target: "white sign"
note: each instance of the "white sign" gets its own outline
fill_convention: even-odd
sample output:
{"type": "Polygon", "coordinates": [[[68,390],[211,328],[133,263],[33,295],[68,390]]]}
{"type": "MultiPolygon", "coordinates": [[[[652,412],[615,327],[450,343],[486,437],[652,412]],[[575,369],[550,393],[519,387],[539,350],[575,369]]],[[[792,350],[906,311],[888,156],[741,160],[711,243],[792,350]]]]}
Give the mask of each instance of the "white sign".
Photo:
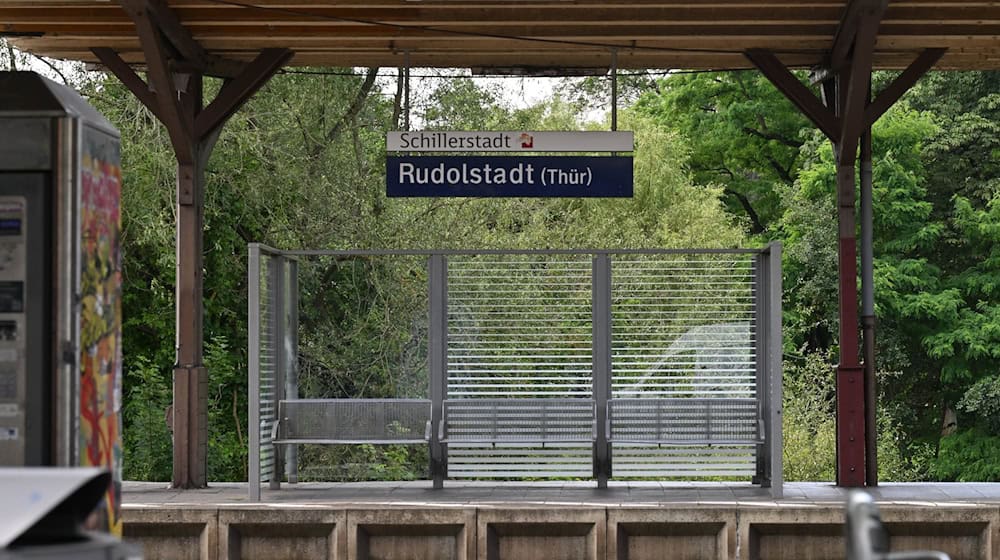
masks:
{"type": "Polygon", "coordinates": [[[387,133],[387,152],[394,152],[568,152],[632,152],[634,147],[633,132],[585,131],[574,132],[522,131],[393,131],[387,133]]]}

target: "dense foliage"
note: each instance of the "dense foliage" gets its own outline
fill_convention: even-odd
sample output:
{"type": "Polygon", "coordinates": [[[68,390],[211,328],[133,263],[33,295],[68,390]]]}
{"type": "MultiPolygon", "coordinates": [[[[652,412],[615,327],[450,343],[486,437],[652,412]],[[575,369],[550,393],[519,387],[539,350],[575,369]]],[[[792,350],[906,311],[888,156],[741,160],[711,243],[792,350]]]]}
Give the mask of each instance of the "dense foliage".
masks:
{"type": "MultiPolygon", "coordinates": [[[[635,196],[632,200],[450,199],[387,199],[384,195],[384,133],[401,123],[400,102],[371,70],[277,75],[225,128],[207,172],[205,243],[205,359],[211,375],[209,477],[215,481],[246,478],[246,244],[255,241],[286,248],[705,247],[754,246],[776,239],[785,242],[785,462],[787,479],[827,480],[833,478],[833,363],[837,352],[834,166],[830,145],[758,73],[694,73],[626,79],[628,108],[622,111],[620,128],[636,130],[635,196]]],[[[938,73],[929,75],[874,126],[875,234],[881,476],[888,479],[1000,480],[1000,186],[1000,73],[938,73]]],[[[170,374],[173,361],[174,164],[164,130],[114,78],[75,72],[66,74],[122,131],[124,160],[125,478],[165,481],[170,475],[170,438],[164,415],[171,398],[170,374]]],[[[314,397],[417,396],[425,392],[424,269],[416,260],[308,259],[301,264],[301,389],[314,397]]],[[[510,106],[502,91],[462,77],[418,87],[413,119],[428,129],[577,129],[606,126],[583,119],[607,88],[595,79],[567,83],[553,99],[523,109],[510,106]]],[[[304,449],[305,476],[332,478],[406,478],[424,476],[425,451],[406,446],[304,449]]],[[[0,44],[0,67],[31,62],[0,44]]],[[[892,77],[881,73],[875,80],[876,90],[892,77]]]]}

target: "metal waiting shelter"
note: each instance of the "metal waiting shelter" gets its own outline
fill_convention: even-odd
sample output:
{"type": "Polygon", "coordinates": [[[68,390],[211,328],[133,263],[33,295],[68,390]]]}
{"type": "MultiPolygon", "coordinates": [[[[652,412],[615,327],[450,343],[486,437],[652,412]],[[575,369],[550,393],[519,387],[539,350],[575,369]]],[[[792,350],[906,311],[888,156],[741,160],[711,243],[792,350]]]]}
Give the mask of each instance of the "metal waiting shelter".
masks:
{"type": "Polygon", "coordinates": [[[316,0],[301,3],[273,0],[12,0],[0,3],[0,33],[19,48],[41,55],[99,64],[117,76],[166,128],[177,160],[177,357],[174,378],[172,486],[195,489],[207,485],[207,374],[203,357],[202,248],[204,171],[222,125],[284,65],[471,68],[486,72],[557,73],[636,68],[668,68],[706,70],[755,68],[763,73],[834,145],[838,163],[837,184],[839,243],[840,362],[837,368],[837,484],[848,487],[877,485],[874,321],[870,128],[927,70],[1000,70],[1000,7],[996,3],[925,0],[724,0],[709,3],[654,0],[648,2],[531,0],[522,2],[384,0],[380,2],[316,0]],[[871,74],[876,69],[903,71],[880,91],[871,91],[871,74]],[[210,103],[203,99],[203,78],[220,77],[225,83],[210,103]],[[813,91],[789,70],[810,68],[813,91]],[[860,183],[860,212],[856,207],[855,183],[860,183]],[[861,298],[858,292],[858,254],[861,262],[861,298]]]}
{"type": "Polygon", "coordinates": [[[249,250],[250,498],[259,500],[262,483],[277,489],[283,479],[297,480],[297,447],[306,444],[428,444],[433,487],[441,488],[446,478],[595,478],[601,488],[612,478],[676,478],[723,477],[753,481],[780,497],[782,483],[781,428],[781,272],[779,243],[759,250],[484,251],[282,251],[253,243],[249,250]],[[420,398],[311,398],[298,388],[299,270],[309,259],[324,256],[340,259],[416,259],[425,280],[426,303],[418,313],[427,326],[426,393],[420,398]]]}

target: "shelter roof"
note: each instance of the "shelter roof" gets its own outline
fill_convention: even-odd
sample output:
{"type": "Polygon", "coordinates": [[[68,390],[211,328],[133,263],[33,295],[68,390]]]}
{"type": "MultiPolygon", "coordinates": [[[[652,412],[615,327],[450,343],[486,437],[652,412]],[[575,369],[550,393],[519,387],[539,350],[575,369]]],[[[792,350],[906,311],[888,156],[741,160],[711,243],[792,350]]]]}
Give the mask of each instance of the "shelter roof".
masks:
{"type": "MultiPolygon", "coordinates": [[[[412,67],[507,67],[608,68],[615,48],[620,68],[726,69],[751,67],[741,53],[750,48],[770,49],[788,66],[806,67],[824,64],[849,1],[839,0],[343,0],[155,0],[167,4],[206,52],[227,59],[250,60],[264,47],[287,47],[296,53],[291,65],[356,66],[402,66],[408,53],[412,67]]],[[[923,48],[947,47],[948,51],[936,67],[946,69],[1000,69],[1000,1],[901,0],[890,2],[880,26],[873,66],[885,69],[904,69],[923,48]]],[[[17,47],[50,57],[97,62],[91,47],[113,47],[128,63],[143,64],[143,55],[132,19],[118,3],[105,0],[0,0],[0,34],[14,36],[17,47]]]]}

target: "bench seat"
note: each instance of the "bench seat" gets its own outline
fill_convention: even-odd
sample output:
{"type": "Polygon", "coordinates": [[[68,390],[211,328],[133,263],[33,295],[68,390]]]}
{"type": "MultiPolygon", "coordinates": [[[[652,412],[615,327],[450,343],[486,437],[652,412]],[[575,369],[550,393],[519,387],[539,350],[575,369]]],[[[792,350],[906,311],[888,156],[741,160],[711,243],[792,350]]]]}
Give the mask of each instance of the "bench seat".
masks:
{"type": "Polygon", "coordinates": [[[439,426],[439,440],[443,443],[481,443],[500,444],[509,443],[532,444],[559,443],[591,443],[597,438],[596,409],[594,400],[581,398],[508,398],[504,399],[448,399],[443,401],[443,418],[439,426]]]}
{"type": "Polygon", "coordinates": [[[617,398],[608,400],[607,440],[611,443],[672,445],[750,445],[763,443],[764,432],[756,398],[661,398],[617,398]]]}
{"type": "Polygon", "coordinates": [[[278,419],[272,427],[272,443],[276,445],[289,444],[401,444],[425,443],[431,439],[431,400],[422,399],[291,399],[278,401],[278,419]]]}

